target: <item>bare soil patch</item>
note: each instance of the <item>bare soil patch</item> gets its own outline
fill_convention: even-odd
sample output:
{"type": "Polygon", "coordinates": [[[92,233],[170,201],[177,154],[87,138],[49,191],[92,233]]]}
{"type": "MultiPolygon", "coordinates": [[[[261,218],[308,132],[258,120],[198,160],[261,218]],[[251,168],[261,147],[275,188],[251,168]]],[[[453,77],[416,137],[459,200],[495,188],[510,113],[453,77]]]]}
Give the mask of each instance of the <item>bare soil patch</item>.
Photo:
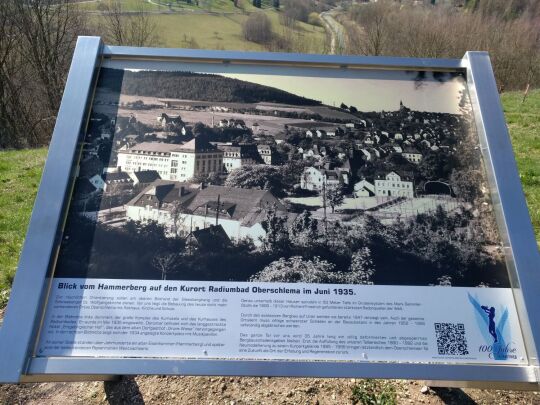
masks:
{"type": "MultiPolygon", "coordinates": [[[[162,377],[158,376],[144,377],[124,377],[119,382],[54,383],[11,385],[0,386],[0,404],[89,404],[214,404],[238,405],[251,404],[320,404],[352,404],[351,389],[360,380],[350,379],[277,378],[199,377],[162,377]]],[[[422,383],[415,381],[392,381],[396,388],[399,404],[540,404],[540,393],[490,390],[431,389],[425,394],[421,393],[422,383]]]]}

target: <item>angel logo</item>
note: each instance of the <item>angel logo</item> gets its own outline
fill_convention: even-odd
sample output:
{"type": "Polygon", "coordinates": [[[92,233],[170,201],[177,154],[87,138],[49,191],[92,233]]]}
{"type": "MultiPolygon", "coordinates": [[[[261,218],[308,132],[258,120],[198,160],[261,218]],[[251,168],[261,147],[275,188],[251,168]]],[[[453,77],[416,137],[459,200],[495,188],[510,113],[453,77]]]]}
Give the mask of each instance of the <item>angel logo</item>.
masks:
{"type": "Polygon", "coordinates": [[[485,311],[488,316],[488,330],[490,334],[493,338],[495,344],[498,341],[495,323],[494,317],[495,319],[495,308],[493,307],[481,306],[481,309],[485,311]]]}
{"type": "Polygon", "coordinates": [[[499,360],[517,359],[517,350],[513,341],[511,340],[510,331],[507,327],[509,312],[507,308],[501,307],[496,311],[495,306],[481,305],[478,299],[470,294],[468,294],[469,300],[473,307],[478,326],[482,333],[485,343],[478,346],[479,353],[486,353],[490,359],[499,360]]]}

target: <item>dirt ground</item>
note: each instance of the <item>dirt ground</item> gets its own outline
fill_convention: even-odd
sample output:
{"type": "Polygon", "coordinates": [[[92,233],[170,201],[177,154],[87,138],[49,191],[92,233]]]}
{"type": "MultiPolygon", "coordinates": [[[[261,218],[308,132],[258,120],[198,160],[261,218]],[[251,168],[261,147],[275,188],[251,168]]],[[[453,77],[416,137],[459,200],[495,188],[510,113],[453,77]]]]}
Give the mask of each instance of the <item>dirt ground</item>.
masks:
{"type": "MultiPolygon", "coordinates": [[[[276,378],[174,377],[153,376],[149,377],[124,377],[119,382],[57,383],[6,385],[0,385],[0,404],[10,405],[15,404],[83,404],[87,405],[102,404],[202,404],[208,405],[281,404],[285,405],[302,404],[318,405],[333,404],[352,404],[351,394],[352,388],[360,380],[350,379],[276,378]]],[[[468,389],[463,390],[442,388],[430,389],[422,394],[422,382],[410,381],[393,381],[398,397],[398,404],[540,404],[540,392],[496,391],[468,389]]]]}

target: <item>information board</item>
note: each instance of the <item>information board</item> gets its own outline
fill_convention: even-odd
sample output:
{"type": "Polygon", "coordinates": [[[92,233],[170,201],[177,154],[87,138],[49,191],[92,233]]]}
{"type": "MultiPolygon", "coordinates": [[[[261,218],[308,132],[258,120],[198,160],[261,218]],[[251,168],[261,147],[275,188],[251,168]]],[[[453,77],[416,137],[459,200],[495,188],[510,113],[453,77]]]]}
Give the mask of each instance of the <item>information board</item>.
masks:
{"type": "MultiPolygon", "coordinates": [[[[224,63],[198,58],[116,58],[112,55],[97,66],[74,158],[71,194],[67,194],[53,263],[49,266],[43,310],[33,334],[35,345],[31,357],[35,370],[59,362],[53,374],[99,374],[85,367],[85,359],[123,362],[129,359],[176,362],[257,364],[258,371],[237,374],[276,375],[263,364],[361,364],[364,371],[375,365],[424,365],[423,370],[440,366],[487,367],[509,366],[533,375],[536,356],[531,350],[531,324],[522,301],[514,251],[508,250],[509,232],[505,219],[487,134],[483,133],[476,89],[471,87],[471,70],[452,62],[414,67],[414,60],[382,68],[357,58],[357,67],[328,58],[326,65],[297,56],[295,62],[250,59],[224,63]],[[81,360],[79,372],[59,372],[62,360],[81,360]]],[[[218,368],[207,373],[174,366],[170,374],[222,374],[218,368]]],[[[147,374],[153,371],[129,367],[124,373],[147,374]]],[[[512,382],[530,382],[535,377],[512,377],[512,382]]],[[[388,371],[386,376],[408,377],[402,373],[388,371]]],[[[370,372],[356,371],[353,375],[370,377],[370,372]]],[[[487,375],[486,379],[501,381],[505,378],[487,375]]],[[[334,372],[323,371],[319,375],[335,376],[334,372]]]]}

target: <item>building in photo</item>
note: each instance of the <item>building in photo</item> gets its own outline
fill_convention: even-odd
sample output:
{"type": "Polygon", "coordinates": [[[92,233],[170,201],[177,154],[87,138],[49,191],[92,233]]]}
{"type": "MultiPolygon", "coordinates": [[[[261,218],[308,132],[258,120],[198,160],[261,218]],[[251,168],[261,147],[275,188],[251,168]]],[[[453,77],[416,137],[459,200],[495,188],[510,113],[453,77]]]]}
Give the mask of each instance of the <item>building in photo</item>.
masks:
{"type": "Polygon", "coordinates": [[[364,179],[354,184],[354,196],[357,197],[371,197],[375,196],[375,186],[371,183],[368,181],[364,179]]]}
{"type": "Polygon", "coordinates": [[[223,165],[226,171],[230,172],[243,166],[263,163],[263,161],[259,154],[257,145],[253,144],[218,144],[217,148],[223,152],[223,165]]]}
{"type": "Polygon", "coordinates": [[[393,171],[383,176],[379,176],[375,181],[375,196],[391,196],[413,198],[414,196],[414,184],[411,176],[405,175],[401,176],[393,171]]]}
{"type": "MultiPolygon", "coordinates": [[[[219,186],[210,186],[199,188],[189,183],[184,183],[159,180],[146,188],[129,202],[126,206],[126,214],[129,219],[142,222],[155,221],[166,226],[170,230],[177,227],[188,233],[196,229],[204,229],[212,225],[220,225],[230,239],[237,239],[247,237],[251,237],[256,245],[260,245],[260,238],[266,234],[262,225],[269,209],[275,210],[283,215],[288,215],[285,206],[268,190],[258,190],[219,186]]],[[[288,219],[295,217],[289,215],[288,219]]]]}
{"type": "Polygon", "coordinates": [[[118,151],[118,160],[117,165],[120,170],[128,173],[148,170],[157,171],[162,179],[170,179],[171,170],[171,154],[173,150],[177,150],[180,145],[157,142],[143,142],[132,147],[118,151]]]}
{"type": "Polygon", "coordinates": [[[205,174],[213,172],[218,173],[222,172],[223,158],[223,152],[202,138],[198,137],[182,145],[156,142],[144,142],[128,149],[118,151],[118,166],[121,170],[129,173],[141,171],[157,171],[160,177],[165,180],[187,180],[201,174],[205,174]]]}
{"type": "Polygon", "coordinates": [[[403,150],[402,155],[405,159],[412,163],[419,164],[422,159],[422,153],[417,149],[413,147],[405,147],[403,150]]]}
{"type": "Polygon", "coordinates": [[[320,191],[323,189],[323,185],[327,187],[330,186],[348,184],[348,176],[346,172],[338,170],[327,170],[322,168],[310,167],[305,168],[300,180],[300,186],[302,189],[314,191],[320,191]]]}
{"type": "Polygon", "coordinates": [[[108,172],[101,175],[97,174],[88,179],[96,189],[101,190],[105,192],[116,192],[127,189],[131,188],[134,184],[133,180],[128,173],[124,172],[108,172]]]}
{"type": "Polygon", "coordinates": [[[141,171],[133,172],[129,174],[133,181],[133,185],[136,186],[143,187],[147,186],[157,180],[160,180],[161,178],[159,174],[156,170],[147,170],[141,171]]]}
{"type": "Polygon", "coordinates": [[[197,137],[182,145],[179,145],[176,149],[171,152],[171,161],[170,174],[168,179],[173,180],[185,181],[199,175],[203,175],[211,173],[221,173],[223,165],[223,152],[213,145],[201,137],[197,137]]]}
{"type": "Polygon", "coordinates": [[[276,152],[274,148],[270,145],[262,144],[258,144],[257,146],[257,150],[264,163],[268,165],[274,165],[276,162],[276,152]]]}

